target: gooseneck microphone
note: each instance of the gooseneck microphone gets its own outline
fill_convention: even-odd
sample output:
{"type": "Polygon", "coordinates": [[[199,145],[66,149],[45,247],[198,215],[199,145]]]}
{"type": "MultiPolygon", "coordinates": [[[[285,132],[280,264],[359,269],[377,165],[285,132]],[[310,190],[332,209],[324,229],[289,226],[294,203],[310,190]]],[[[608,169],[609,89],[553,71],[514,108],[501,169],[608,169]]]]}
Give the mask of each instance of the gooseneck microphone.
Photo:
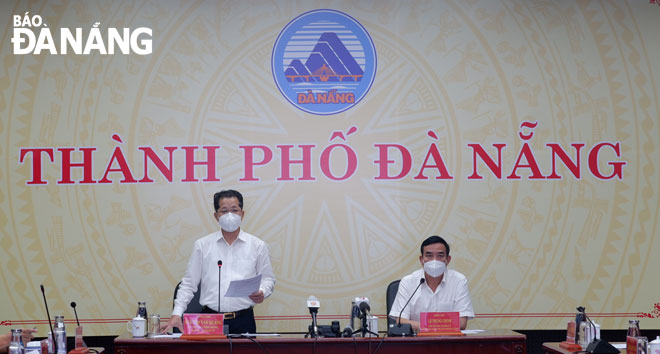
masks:
{"type": "Polygon", "coordinates": [[[392,337],[401,336],[410,336],[414,335],[412,325],[408,323],[402,324],[401,321],[401,317],[403,312],[406,307],[410,302],[422,284],[425,283],[425,279],[423,276],[420,280],[418,285],[402,308],[398,317],[396,324],[389,324],[388,332],[388,336],[392,337]]]}
{"type": "Polygon", "coordinates": [[[420,280],[418,285],[407,301],[402,308],[400,312],[400,314],[397,321],[398,327],[401,327],[401,323],[400,320],[403,312],[405,308],[409,303],[412,299],[414,295],[419,288],[424,282],[425,284],[425,279],[423,276],[420,280]]]}
{"type": "Polygon", "coordinates": [[[76,309],[77,304],[75,303],[77,302],[71,302],[70,305],[73,309],[77,324],[78,327],[80,327],[80,325],[76,309]]]}
{"type": "Polygon", "coordinates": [[[583,308],[583,313],[586,319],[590,322],[593,329],[593,337],[592,341],[587,345],[586,352],[594,354],[615,354],[618,350],[613,346],[609,343],[603,340],[596,338],[597,331],[594,323],[588,315],[586,315],[586,310],[585,312],[583,308]]]}
{"type": "Polygon", "coordinates": [[[320,302],[314,295],[308,297],[307,304],[310,313],[312,317],[312,329],[309,334],[313,339],[319,336],[317,321],[317,314],[320,307],[320,302]]]}
{"type": "Polygon", "coordinates": [[[218,263],[218,303],[217,312],[220,313],[221,313],[221,305],[220,307],[221,301],[221,274],[222,264],[223,264],[222,260],[218,260],[217,265],[218,263]]]}
{"type": "Polygon", "coordinates": [[[54,334],[51,317],[49,313],[49,311],[45,294],[44,286],[40,285],[41,290],[45,306],[47,313],[50,329],[51,333],[51,337],[54,347],[54,352],[56,353],[58,352],[57,343],[56,338],[55,340],[54,334]]]}

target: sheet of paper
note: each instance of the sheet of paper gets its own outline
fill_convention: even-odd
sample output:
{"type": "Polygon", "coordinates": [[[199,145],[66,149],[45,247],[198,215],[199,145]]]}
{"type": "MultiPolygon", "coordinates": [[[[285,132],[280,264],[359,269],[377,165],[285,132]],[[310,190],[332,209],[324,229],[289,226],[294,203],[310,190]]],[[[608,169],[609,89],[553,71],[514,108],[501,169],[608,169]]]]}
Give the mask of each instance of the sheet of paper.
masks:
{"type": "Polygon", "coordinates": [[[232,281],[224,297],[247,297],[251,294],[259,290],[262,275],[260,274],[252,278],[241,280],[232,281]]]}
{"type": "Polygon", "coordinates": [[[152,337],[150,338],[180,338],[182,335],[182,333],[174,333],[170,334],[161,334],[155,335],[152,337]]]}
{"type": "Polygon", "coordinates": [[[245,333],[241,334],[229,335],[233,338],[234,337],[238,338],[243,337],[280,337],[280,334],[276,333],[245,333]]]}
{"type": "Polygon", "coordinates": [[[461,330],[462,333],[467,334],[473,334],[485,332],[486,330],[477,329],[474,329],[470,330],[461,330]]]}

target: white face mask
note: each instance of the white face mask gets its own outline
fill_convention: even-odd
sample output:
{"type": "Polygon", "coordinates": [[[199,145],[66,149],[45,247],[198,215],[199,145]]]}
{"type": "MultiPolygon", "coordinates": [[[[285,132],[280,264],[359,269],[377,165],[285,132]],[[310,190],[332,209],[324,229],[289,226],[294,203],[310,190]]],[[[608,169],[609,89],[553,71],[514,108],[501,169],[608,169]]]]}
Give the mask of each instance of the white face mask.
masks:
{"type": "Polygon", "coordinates": [[[434,278],[438,277],[444,273],[446,268],[446,263],[436,260],[430,260],[432,261],[425,262],[424,265],[424,271],[432,277],[434,278]]]}
{"type": "Polygon", "coordinates": [[[225,231],[229,232],[233,232],[237,230],[241,225],[241,217],[238,215],[230,212],[220,216],[218,221],[221,228],[225,231]]]}

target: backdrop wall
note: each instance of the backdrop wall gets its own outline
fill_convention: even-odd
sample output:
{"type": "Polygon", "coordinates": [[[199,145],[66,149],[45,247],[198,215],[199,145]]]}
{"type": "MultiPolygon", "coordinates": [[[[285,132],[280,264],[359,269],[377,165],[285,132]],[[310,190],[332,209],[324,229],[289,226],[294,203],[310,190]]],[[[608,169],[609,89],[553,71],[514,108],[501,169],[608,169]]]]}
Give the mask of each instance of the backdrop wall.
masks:
{"type": "MultiPolygon", "coordinates": [[[[575,306],[584,305],[605,328],[626,328],[628,318],[641,318],[641,328],[660,328],[658,189],[660,161],[658,112],[660,8],[654,1],[472,1],[253,1],[231,2],[201,1],[1,1],[0,136],[0,295],[0,322],[14,326],[45,318],[39,285],[46,287],[51,313],[74,318],[68,302],[77,301],[80,317],[95,320],[86,326],[87,334],[108,335],[124,331],[119,319],[132,318],[138,301],[147,301],[149,313],[171,314],[173,288],[183,275],[194,240],[219,229],[212,215],[212,193],[227,188],[239,189],[245,196],[244,229],[268,242],[277,282],[274,294],[256,309],[260,331],[303,331],[309,322],[304,300],[314,294],[322,303],[321,314],[348,314],[353,296],[369,296],[375,314],[384,314],[386,284],[419,268],[419,244],[433,233],[445,237],[452,247],[450,267],[467,275],[477,319],[470,328],[563,328],[575,306]],[[309,114],[312,105],[290,103],[281,91],[288,83],[279,81],[292,57],[277,57],[276,41],[299,15],[325,7],[351,17],[367,32],[375,50],[372,58],[364,42],[344,42],[364,72],[362,95],[335,114],[309,114]],[[97,27],[108,50],[109,28],[127,29],[137,37],[139,27],[152,30],[136,39],[151,41],[150,53],[137,41],[128,53],[103,54],[86,42],[97,27]],[[62,53],[60,40],[62,28],[82,28],[82,50],[90,46],[90,54],[62,53]],[[35,46],[28,54],[16,54],[16,29],[29,29],[20,48],[35,46]],[[40,35],[47,27],[51,31],[56,54],[40,35]],[[26,11],[31,23],[38,14],[44,23],[37,27],[24,25],[26,11]],[[273,320],[270,316],[301,315],[301,319],[273,320]]],[[[305,100],[330,90],[299,91],[305,100]]],[[[301,46],[306,59],[313,43],[301,46]]]]}

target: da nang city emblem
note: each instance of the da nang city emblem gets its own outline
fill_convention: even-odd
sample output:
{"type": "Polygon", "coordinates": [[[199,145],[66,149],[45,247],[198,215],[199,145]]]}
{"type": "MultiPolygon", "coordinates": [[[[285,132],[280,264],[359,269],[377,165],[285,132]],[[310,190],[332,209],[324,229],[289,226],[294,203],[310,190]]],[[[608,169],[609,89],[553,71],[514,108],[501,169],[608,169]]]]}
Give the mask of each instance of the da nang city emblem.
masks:
{"type": "Polygon", "coordinates": [[[321,9],[305,13],[292,20],[280,33],[274,45],[271,61],[273,77],[280,91],[289,102],[305,112],[321,115],[329,115],[342,112],[356,105],[368,92],[375,78],[377,63],[375,47],[367,31],[357,20],[346,14],[335,10],[321,9]]]}

